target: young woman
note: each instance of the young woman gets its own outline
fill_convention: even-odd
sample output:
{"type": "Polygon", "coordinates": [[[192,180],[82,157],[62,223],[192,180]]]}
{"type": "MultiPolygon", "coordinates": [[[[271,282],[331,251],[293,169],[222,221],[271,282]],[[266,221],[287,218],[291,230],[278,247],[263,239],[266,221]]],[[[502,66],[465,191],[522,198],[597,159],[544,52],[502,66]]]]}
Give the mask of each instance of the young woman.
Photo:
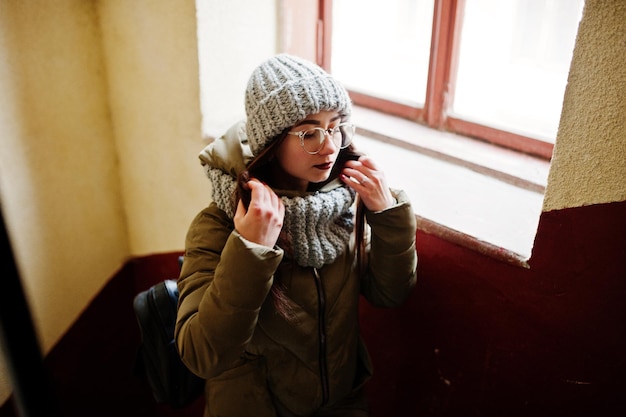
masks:
{"type": "Polygon", "coordinates": [[[247,86],[245,101],[247,118],[203,150],[199,157],[212,184],[212,203],[197,215],[188,230],[183,266],[178,283],[180,296],[175,339],[183,361],[195,373],[206,379],[206,416],[238,417],[293,416],[368,416],[363,387],[371,375],[371,362],[359,335],[358,305],[361,294],[374,305],[389,307],[401,304],[415,285],[417,258],[415,247],[415,217],[404,192],[389,189],[384,175],[371,158],[357,154],[352,144],[355,128],[350,122],[351,102],[345,89],[320,67],[292,55],[280,54],[256,67],[247,86]]]}

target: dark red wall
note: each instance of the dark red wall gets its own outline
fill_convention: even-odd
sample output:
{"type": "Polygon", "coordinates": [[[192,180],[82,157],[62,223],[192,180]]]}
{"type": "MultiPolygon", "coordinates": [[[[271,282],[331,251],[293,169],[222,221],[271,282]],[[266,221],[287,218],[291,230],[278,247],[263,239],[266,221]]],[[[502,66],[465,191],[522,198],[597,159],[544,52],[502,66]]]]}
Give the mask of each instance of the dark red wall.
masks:
{"type": "MultiPolygon", "coordinates": [[[[131,260],[114,276],[47,356],[45,361],[57,400],[60,417],[202,417],[202,403],[194,404],[184,410],[175,410],[163,405],[157,405],[153,400],[147,384],[135,371],[137,349],[139,344],[139,333],[132,305],[135,294],[162,280],[176,278],[178,274],[178,253],[147,256],[131,260]]],[[[0,408],[0,417],[13,417],[18,415],[12,398],[0,408]]]]}
{"type": "MultiPolygon", "coordinates": [[[[626,411],[622,398],[626,398],[626,202],[622,202],[542,213],[530,269],[513,266],[418,231],[419,277],[417,289],[402,308],[382,311],[362,304],[362,330],[375,363],[375,374],[369,386],[372,417],[407,416],[614,416],[626,411]]],[[[46,358],[63,416],[117,417],[132,416],[201,416],[201,402],[179,412],[154,404],[144,382],[132,374],[138,337],[132,306],[134,294],[163,279],[176,277],[178,270],[178,252],[133,259],[108,284],[46,358]]],[[[16,416],[11,400],[0,408],[0,417],[16,416]]]]}
{"type": "Polygon", "coordinates": [[[363,331],[375,359],[376,373],[370,387],[375,415],[382,416],[586,416],[616,415],[625,410],[626,386],[626,202],[622,202],[542,213],[529,270],[512,266],[423,233],[418,233],[418,250],[420,257],[418,287],[409,302],[399,310],[382,311],[363,306],[363,331]]]}

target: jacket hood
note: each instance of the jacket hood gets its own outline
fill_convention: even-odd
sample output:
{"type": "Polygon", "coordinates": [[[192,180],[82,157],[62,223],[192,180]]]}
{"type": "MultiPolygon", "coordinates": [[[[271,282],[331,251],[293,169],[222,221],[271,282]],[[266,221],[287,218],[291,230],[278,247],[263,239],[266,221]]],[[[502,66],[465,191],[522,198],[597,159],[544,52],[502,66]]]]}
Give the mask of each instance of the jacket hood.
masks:
{"type": "Polygon", "coordinates": [[[205,170],[212,169],[217,169],[236,179],[238,174],[242,172],[253,158],[247,138],[245,121],[239,121],[230,128],[220,137],[216,139],[202,150],[199,155],[201,163],[205,170]]]}

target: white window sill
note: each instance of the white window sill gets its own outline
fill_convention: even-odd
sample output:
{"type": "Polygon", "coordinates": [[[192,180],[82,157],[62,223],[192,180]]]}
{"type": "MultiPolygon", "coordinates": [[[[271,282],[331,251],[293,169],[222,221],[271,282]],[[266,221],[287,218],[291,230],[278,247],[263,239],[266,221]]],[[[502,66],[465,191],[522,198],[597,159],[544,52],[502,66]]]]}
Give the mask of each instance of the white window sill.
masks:
{"type": "Polygon", "coordinates": [[[418,217],[418,228],[479,252],[519,266],[528,267],[527,261],[530,257],[543,202],[543,196],[549,168],[548,161],[447,132],[434,130],[410,121],[356,106],[353,111],[352,120],[358,126],[356,144],[359,149],[371,155],[384,170],[391,187],[400,188],[408,193],[418,217]]]}

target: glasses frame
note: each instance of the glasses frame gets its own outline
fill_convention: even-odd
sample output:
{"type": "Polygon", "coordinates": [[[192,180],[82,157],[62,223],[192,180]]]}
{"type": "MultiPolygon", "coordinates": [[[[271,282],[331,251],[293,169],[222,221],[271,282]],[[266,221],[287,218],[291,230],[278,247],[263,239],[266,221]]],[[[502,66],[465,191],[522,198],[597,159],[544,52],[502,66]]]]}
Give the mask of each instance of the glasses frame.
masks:
{"type": "Polygon", "coordinates": [[[333,144],[340,149],[345,149],[352,143],[352,139],[356,133],[356,128],[355,124],[347,122],[343,122],[332,128],[324,129],[320,127],[316,127],[300,131],[294,132],[288,132],[288,135],[298,136],[300,140],[300,144],[303,150],[309,154],[314,155],[319,153],[323,149],[327,136],[330,136],[333,144]],[[322,138],[319,143],[319,148],[313,152],[309,151],[305,148],[304,141],[305,140],[304,136],[312,131],[322,131],[322,138]],[[352,136],[347,144],[344,145],[338,144],[332,139],[335,133],[341,128],[347,128],[352,130],[352,136]]]}

